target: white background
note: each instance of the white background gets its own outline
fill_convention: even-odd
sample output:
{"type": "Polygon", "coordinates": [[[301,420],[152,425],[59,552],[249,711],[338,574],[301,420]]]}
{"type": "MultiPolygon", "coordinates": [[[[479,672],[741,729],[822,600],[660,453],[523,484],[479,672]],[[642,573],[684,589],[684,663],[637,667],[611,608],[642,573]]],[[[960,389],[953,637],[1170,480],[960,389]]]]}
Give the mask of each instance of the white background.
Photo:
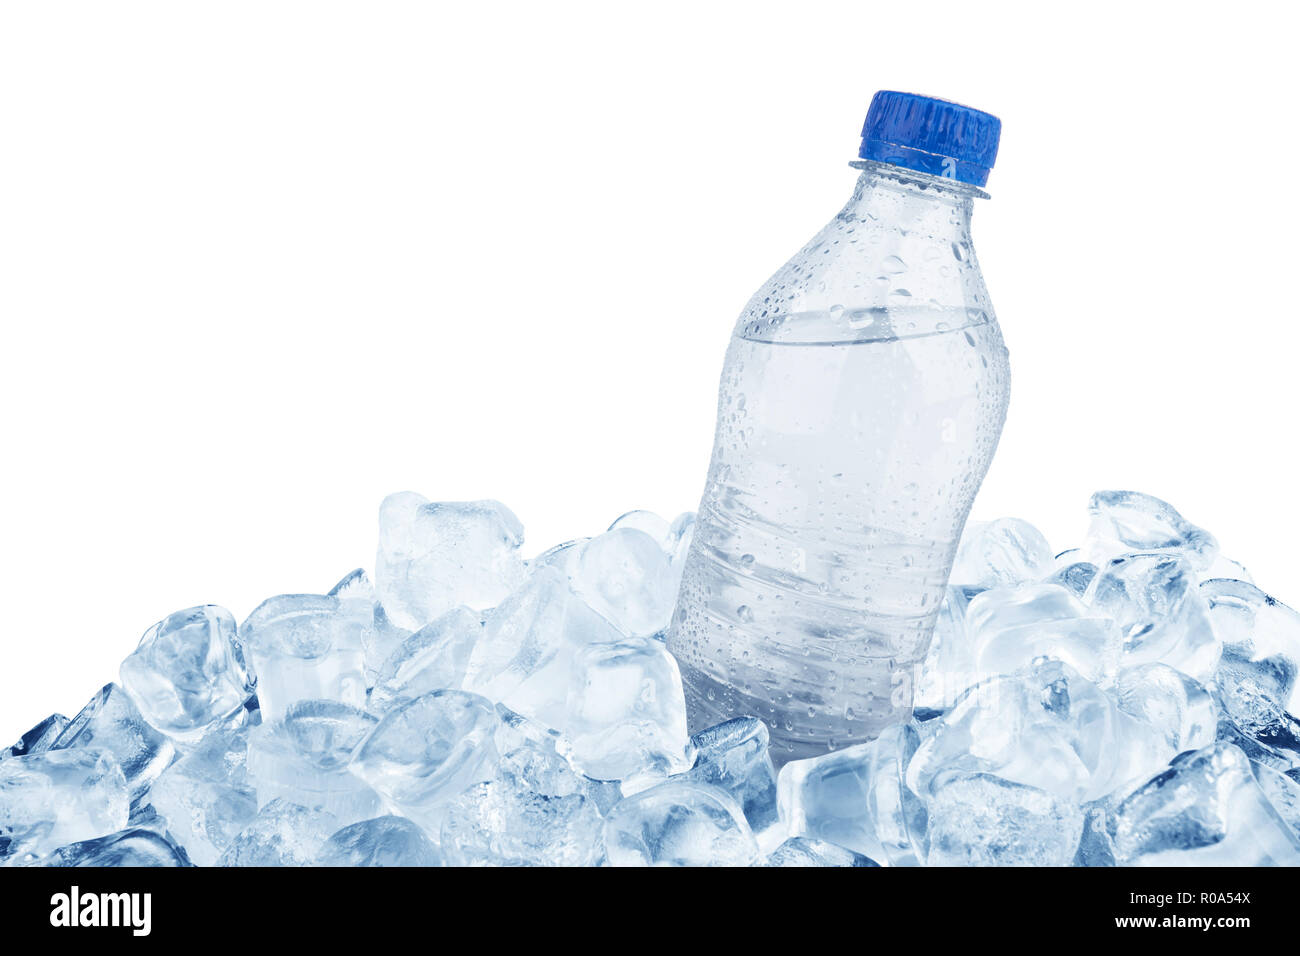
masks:
{"type": "Polygon", "coordinates": [[[1,743],[54,709],[73,715],[156,618],[198,602],[224,603],[240,618],[271,593],[325,590],[353,566],[373,564],[376,507],[384,494],[409,487],[437,499],[501,498],[526,522],[530,552],[598,529],[633,506],[671,514],[696,506],[710,449],[718,370],[733,321],[749,294],[839,208],[851,191],[860,122],[876,88],[897,88],[958,99],[1003,117],[1002,154],[976,218],[977,247],[1013,359],[1013,399],[1000,450],[974,509],[976,518],[1012,514],[1035,520],[1061,550],[1080,538],[1093,489],[1135,488],[1163,496],[1208,529],[1278,597],[1300,602],[1294,425],[1297,373],[1295,5],[1160,4],[856,3],[438,4],[430,2],[6,3],[0,10],[0,445],[1,743]]]}

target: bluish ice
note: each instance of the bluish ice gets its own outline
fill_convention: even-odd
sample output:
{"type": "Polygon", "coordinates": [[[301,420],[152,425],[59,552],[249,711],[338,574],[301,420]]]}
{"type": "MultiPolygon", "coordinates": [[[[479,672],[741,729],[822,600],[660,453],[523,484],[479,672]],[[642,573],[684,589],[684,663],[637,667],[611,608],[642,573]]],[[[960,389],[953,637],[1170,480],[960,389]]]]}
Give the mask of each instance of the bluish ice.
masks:
{"type": "Polygon", "coordinates": [[[333,700],[305,700],[292,703],[282,719],[255,727],[248,734],[246,763],[248,780],[262,805],[275,799],[331,814],[343,826],[376,816],[381,812],[381,798],[370,786],[349,770],[353,756],[379,721],[373,715],[333,700]]]}
{"type": "Polygon", "coordinates": [[[775,765],[766,722],[744,715],[688,735],[680,671],[662,641],[695,521],[632,511],[595,536],[576,538],[525,561],[520,522],[498,502],[438,503],[407,493],[384,501],[375,578],[353,570],[325,594],[278,595],[260,604],[241,624],[215,604],[178,611],[151,627],[109,683],[72,720],[50,714],[0,752],[0,865],[553,866],[1300,865],[1300,615],[1264,590],[1202,530],[1161,500],[1131,492],[1101,492],[1089,504],[1093,522],[1081,547],[1056,551],[1028,521],[1008,518],[968,525],[916,680],[915,715],[866,743],[775,765]]]}
{"type": "Polygon", "coordinates": [[[110,683],[101,689],[68,724],[51,745],[50,750],[88,749],[108,751],[113,754],[125,777],[132,802],[140,800],[172,761],[176,752],[172,741],[147,723],[129,697],[119,685],[110,683]]]}
{"type": "Polygon", "coordinates": [[[442,865],[442,855],[437,846],[412,822],[400,816],[384,815],[351,824],[342,828],[330,836],[321,847],[315,861],[315,866],[330,867],[434,867],[442,865]]]}
{"type": "Polygon", "coordinates": [[[497,501],[432,502],[413,492],[390,495],[381,506],[375,581],[378,597],[395,625],[411,630],[418,629],[459,604],[478,609],[493,607],[521,582],[525,570],[520,549],[524,538],[524,527],[509,509],[497,501]]]}
{"type": "Polygon", "coordinates": [[[218,859],[215,865],[230,867],[306,866],[314,862],[327,841],[338,828],[337,820],[325,811],[305,808],[277,798],[263,806],[256,816],[229,844],[218,859]]]}
{"type": "Polygon", "coordinates": [[[254,678],[250,670],[234,617],[222,607],[202,606],[176,612],[153,626],[143,636],[136,650],[123,661],[120,670],[121,685],[146,721],[159,731],[177,740],[195,740],[209,728],[241,709],[253,693],[254,678]]]}
{"type": "Polygon", "coordinates": [[[748,866],[759,858],[759,848],[740,807],[724,790],[707,785],[681,780],[671,780],[626,798],[613,807],[605,819],[604,832],[606,858],[609,865],[624,867],[659,866],[748,866]]]}
{"type": "Polygon", "coordinates": [[[250,650],[257,677],[257,695],[263,720],[272,721],[282,718],[291,704],[302,699],[328,699],[359,708],[365,706],[367,683],[364,672],[364,650],[374,626],[373,612],[337,595],[313,595],[300,594],[274,596],[257,607],[238,629],[250,650]]]}
{"type": "Polygon", "coordinates": [[[390,811],[409,817],[437,839],[447,806],[470,786],[492,779],[498,756],[493,735],[500,718],[490,701],[477,695],[454,690],[439,690],[397,705],[371,730],[352,759],[351,772],[379,793],[390,811]]]}
{"type": "Polygon", "coordinates": [[[863,855],[828,842],[799,837],[791,837],[779,846],[758,865],[765,867],[879,867],[878,863],[863,855]]]}
{"type": "Polygon", "coordinates": [[[198,744],[168,768],[152,786],[149,795],[150,804],[164,820],[170,837],[183,847],[193,863],[202,866],[213,865],[224,850],[256,817],[259,809],[258,796],[247,773],[247,752],[250,729],[218,727],[204,736],[198,744]]]}

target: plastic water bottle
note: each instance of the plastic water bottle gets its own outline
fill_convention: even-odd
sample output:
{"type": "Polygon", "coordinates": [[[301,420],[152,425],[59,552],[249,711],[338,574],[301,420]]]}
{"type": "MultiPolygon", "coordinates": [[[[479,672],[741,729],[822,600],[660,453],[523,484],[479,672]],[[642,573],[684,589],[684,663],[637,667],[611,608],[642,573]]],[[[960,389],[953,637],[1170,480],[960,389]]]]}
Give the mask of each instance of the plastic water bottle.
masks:
{"type": "Polygon", "coordinates": [[[870,739],[886,726],[910,716],[915,666],[925,655],[964,523],[999,439],[1009,396],[1008,357],[972,246],[969,219],[996,155],[1001,123],[995,116],[942,100],[884,90],[873,97],[864,126],[855,192],[839,214],[753,296],[735,327],[721,379],[715,446],[668,641],[682,668],[692,732],[739,714],[760,716],[770,725],[774,758],[787,761],[870,739]]]}

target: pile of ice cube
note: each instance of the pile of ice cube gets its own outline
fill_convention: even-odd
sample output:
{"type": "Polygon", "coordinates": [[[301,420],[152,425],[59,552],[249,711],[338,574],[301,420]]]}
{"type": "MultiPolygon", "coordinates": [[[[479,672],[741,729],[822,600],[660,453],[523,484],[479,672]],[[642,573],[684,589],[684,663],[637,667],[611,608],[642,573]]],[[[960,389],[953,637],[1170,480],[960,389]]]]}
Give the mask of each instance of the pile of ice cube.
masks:
{"type": "Polygon", "coordinates": [[[383,502],[374,582],[356,570],[326,594],[271,597],[240,623],[216,605],[180,610],[151,627],[110,683],[73,720],[51,715],[0,756],[0,863],[12,865],[762,865],[783,866],[963,865],[1300,864],[1300,616],[1252,585],[1243,567],[1220,556],[1215,540],[1159,499],[1131,492],[1102,492],[1092,499],[1093,524],[1084,549],[1054,556],[1041,534],[1024,520],[1004,519],[967,528],[918,686],[916,716],[870,742],[774,768],[764,723],[742,716],[688,738],[679,670],[663,644],[694,519],[631,512],[598,537],[570,542],[525,562],[520,521],[499,502],[434,503],[408,492],[383,502]]]}

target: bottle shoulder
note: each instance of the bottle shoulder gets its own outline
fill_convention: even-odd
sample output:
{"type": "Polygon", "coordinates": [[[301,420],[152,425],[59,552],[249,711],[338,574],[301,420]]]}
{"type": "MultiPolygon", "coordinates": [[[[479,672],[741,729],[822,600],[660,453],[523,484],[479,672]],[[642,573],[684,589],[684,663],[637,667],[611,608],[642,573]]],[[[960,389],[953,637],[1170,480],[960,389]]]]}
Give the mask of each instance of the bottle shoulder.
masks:
{"type": "Polygon", "coordinates": [[[968,227],[956,209],[937,222],[888,223],[863,214],[851,202],[756,291],[738,318],[735,333],[745,338],[764,337],[779,327],[782,335],[812,342],[923,334],[997,322],[975,255],[968,227]]]}

